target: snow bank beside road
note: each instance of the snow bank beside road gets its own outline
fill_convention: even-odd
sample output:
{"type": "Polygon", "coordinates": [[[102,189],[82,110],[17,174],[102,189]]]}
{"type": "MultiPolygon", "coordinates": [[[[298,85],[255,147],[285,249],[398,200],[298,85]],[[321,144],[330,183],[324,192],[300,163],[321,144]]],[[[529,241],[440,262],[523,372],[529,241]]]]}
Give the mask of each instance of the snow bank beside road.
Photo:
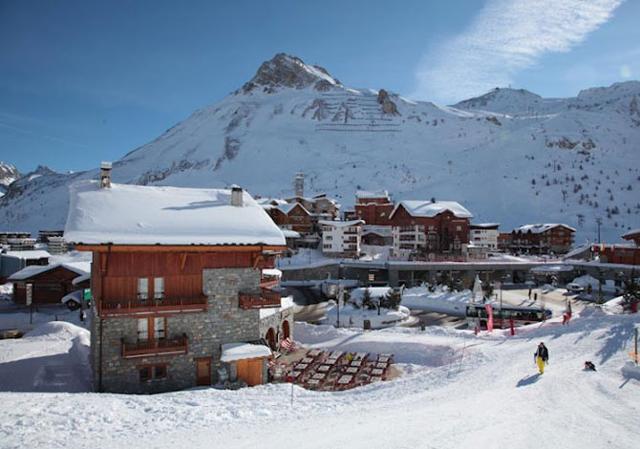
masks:
{"type": "Polygon", "coordinates": [[[27,333],[21,339],[9,340],[0,340],[0,391],[10,391],[33,392],[39,391],[50,392],[81,392],[90,390],[90,370],[89,363],[90,341],[90,333],[85,329],[66,322],[54,322],[46,323],[27,333]]]}

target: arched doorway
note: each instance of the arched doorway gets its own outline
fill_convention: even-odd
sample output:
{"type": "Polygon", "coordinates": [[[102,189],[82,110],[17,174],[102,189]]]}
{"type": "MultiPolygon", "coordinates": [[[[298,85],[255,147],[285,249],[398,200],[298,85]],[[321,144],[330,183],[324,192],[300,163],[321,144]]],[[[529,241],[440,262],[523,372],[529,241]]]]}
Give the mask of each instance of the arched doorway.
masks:
{"type": "Polygon", "coordinates": [[[284,320],[282,324],[282,331],[283,335],[282,338],[285,339],[289,338],[290,336],[290,326],[288,321],[286,320],[284,320]]]}
{"type": "Polygon", "coordinates": [[[276,350],[276,337],[275,332],[273,328],[269,328],[266,334],[265,338],[269,346],[272,350],[276,350]]]}

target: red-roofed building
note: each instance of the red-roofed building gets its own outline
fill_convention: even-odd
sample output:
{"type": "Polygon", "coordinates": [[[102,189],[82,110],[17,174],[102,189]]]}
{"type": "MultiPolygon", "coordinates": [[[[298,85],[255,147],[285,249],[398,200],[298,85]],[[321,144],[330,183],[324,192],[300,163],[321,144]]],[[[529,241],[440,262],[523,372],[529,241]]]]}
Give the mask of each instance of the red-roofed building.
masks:
{"type": "Polygon", "coordinates": [[[458,255],[463,253],[464,248],[469,242],[469,233],[471,214],[468,210],[458,203],[453,201],[402,201],[395,206],[389,218],[392,227],[394,254],[398,256],[415,254],[420,255],[451,254],[458,255]]]}
{"type": "Polygon", "coordinates": [[[355,212],[355,218],[362,220],[368,225],[390,225],[389,221],[389,217],[394,207],[387,190],[373,192],[367,191],[357,191],[356,195],[355,212]]]}

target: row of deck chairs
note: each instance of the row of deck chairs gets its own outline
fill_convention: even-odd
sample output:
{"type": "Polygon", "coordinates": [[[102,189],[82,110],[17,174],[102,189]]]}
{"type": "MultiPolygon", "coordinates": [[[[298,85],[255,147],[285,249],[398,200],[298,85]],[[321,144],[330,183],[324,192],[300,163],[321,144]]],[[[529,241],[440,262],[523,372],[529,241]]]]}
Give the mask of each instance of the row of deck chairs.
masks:
{"type": "Polygon", "coordinates": [[[291,381],[302,385],[306,388],[335,391],[347,389],[386,379],[387,372],[393,361],[393,355],[389,354],[372,355],[364,352],[352,353],[340,351],[327,352],[313,349],[307,352],[306,356],[295,365],[290,375],[291,381]]]}

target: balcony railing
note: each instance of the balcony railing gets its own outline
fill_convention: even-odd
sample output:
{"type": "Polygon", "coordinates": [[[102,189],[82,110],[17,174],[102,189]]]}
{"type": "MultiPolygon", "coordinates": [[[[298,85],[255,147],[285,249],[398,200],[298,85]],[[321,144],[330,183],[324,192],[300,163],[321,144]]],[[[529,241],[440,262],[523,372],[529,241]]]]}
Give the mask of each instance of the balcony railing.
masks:
{"type": "Polygon", "coordinates": [[[122,357],[127,358],[144,357],[160,355],[171,355],[186,354],[188,351],[188,338],[186,334],[168,339],[145,340],[131,343],[122,340],[122,357]]]}
{"type": "Polygon", "coordinates": [[[171,312],[198,312],[207,310],[207,297],[201,296],[202,297],[184,298],[171,298],[157,299],[135,300],[120,300],[98,301],[97,305],[100,316],[121,315],[140,314],[160,312],[166,311],[171,312]]]}
{"type": "Polygon", "coordinates": [[[239,293],[239,307],[246,310],[250,309],[273,308],[281,307],[281,296],[279,292],[263,288],[260,294],[243,292],[239,293]]]}

